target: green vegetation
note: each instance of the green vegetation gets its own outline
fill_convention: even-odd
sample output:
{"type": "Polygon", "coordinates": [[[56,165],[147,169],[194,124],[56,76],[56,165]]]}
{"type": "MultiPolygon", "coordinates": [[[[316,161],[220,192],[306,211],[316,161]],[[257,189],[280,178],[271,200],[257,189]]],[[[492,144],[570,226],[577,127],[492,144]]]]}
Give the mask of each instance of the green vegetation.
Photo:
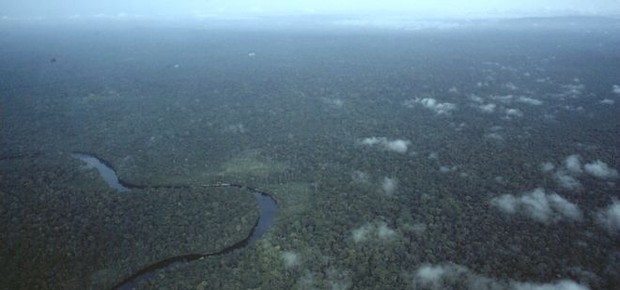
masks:
{"type": "MultiPolygon", "coordinates": [[[[259,215],[255,199],[247,191],[229,188],[156,189],[118,193],[110,190],[94,170],[85,169],[67,154],[74,151],[91,152],[109,162],[123,179],[134,184],[156,185],[177,184],[196,186],[222,181],[247,185],[272,193],[281,209],[274,225],[259,241],[240,251],[158,271],[151,280],[142,282],[140,289],[417,289],[414,272],[422,264],[455,263],[493,280],[550,281],[561,278],[587,283],[596,290],[620,282],[617,272],[617,239],[596,224],[591,213],[608,205],[612,197],[618,198],[619,182],[583,178],[585,190],[579,192],[560,189],[554,177],[541,171],[542,162],[560,163],[569,154],[579,154],[588,160],[602,159],[613,166],[618,164],[619,107],[601,105],[598,99],[613,98],[610,85],[617,81],[618,36],[593,33],[565,34],[539,30],[535,41],[523,31],[465,30],[338,34],[286,34],[256,32],[174,31],[146,33],[109,31],[114,37],[80,36],[89,39],[72,47],[76,65],[61,73],[45,72],[35,76],[22,71],[13,79],[14,90],[0,81],[1,119],[0,160],[0,286],[9,289],[105,289],[145,266],[170,256],[218,251],[245,237],[259,215]],[[488,202],[499,194],[524,192],[539,187],[554,191],[575,203],[586,213],[583,223],[560,222],[550,226],[502,214],[488,202]],[[359,145],[358,140],[371,137],[410,140],[406,153],[359,145]],[[456,104],[450,114],[438,114],[418,104],[406,106],[402,103],[418,97],[456,104]],[[542,100],[541,106],[509,101],[507,95],[523,95],[542,100]],[[498,105],[493,113],[481,112],[473,95],[498,105]],[[393,195],[386,195],[382,186],[386,177],[396,181],[393,195]],[[586,87],[579,96],[568,96],[567,85],[586,87]],[[508,116],[508,108],[520,109],[524,117],[508,116]],[[196,41],[191,45],[177,40],[181,37],[196,41]],[[122,40],[122,45],[110,45],[110,39],[122,40]],[[248,47],[257,54],[246,59],[248,47]],[[36,152],[43,153],[36,157],[22,157],[36,152]],[[588,51],[587,63],[583,61],[583,51],[588,51]]],[[[38,43],[22,49],[1,38],[0,55],[6,52],[22,64],[34,54],[47,56],[38,43]]]]}

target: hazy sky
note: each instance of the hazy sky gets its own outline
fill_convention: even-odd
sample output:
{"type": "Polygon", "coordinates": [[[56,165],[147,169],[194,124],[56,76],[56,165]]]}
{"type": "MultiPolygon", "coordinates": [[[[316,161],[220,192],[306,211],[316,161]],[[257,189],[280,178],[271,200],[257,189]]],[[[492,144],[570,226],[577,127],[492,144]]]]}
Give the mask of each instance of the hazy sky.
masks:
{"type": "Polygon", "coordinates": [[[263,14],[304,13],[390,12],[407,13],[434,16],[492,15],[496,13],[541,14],[620,14],[620,0],[376,0],[372,1],[356,0],[104,0],[98,1],[76,0],[0,0],[0,16],[17,17],[56,17],[80,15],[85,16],[101,14],[112,15],[124,14],[151,16],[160,15],[263,14]]]}

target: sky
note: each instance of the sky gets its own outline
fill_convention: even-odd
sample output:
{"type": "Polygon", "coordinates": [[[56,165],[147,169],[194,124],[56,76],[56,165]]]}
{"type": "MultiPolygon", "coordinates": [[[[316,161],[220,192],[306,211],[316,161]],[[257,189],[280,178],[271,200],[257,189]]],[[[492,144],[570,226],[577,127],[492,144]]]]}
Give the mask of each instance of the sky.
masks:
{"type": "Polygon", "coordinates": [[[246,0],[114,0],[96,1],[74,0],[1,0],[0,5],[0,17],[59,17],[105,15],[137,15],[154,17],[163,15],[172,16],[221,15],[271,15],[294,14],[334,14],[345,13],[412,14],[433,17],[455,17],[509,15],[523,16],[580,14],[593,15],[620,15],[620,0],[371,0],[246,0]]]}

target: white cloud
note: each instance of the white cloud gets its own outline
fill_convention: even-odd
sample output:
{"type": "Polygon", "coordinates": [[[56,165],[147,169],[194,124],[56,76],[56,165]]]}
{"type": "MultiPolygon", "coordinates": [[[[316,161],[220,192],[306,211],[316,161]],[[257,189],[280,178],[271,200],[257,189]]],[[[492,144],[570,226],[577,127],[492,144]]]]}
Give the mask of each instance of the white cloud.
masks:
{"type": "Polygon", "coordinates": [[[517,207],[522,210],[524,214],[540,222],[548,222],[553,212],[548,198],[545,192],[538,189],[526,194],[515,200],[515,208],[517,207]]]}
{"type": "Polygon", "coordinates": [[[362,226],[353,230],[352,232],[352,236],[353,240],[357,243],[366,241],[368,238],[373,228],[374,227],[370,224],[366,224],[362,226]]]}
{"type": "Polygon", "coordinates": [[[611,205],[604,209],[599,211],[598,216],[597,214],[597,219],[600,225],[604,228],[611,234],[620,234],[620,201],[614,200],[611,205]]]}
{"type": "Polygon", "coordinates": [[[515,196],[509,194],[505,194],[501,196],[493,199],[492,199],[491,203],[503,212],[509,214],[514,214],[517,212],[517,208],[519,201],[515,196]]]}
{"type": "Polygon", "coordinates": [[[233,133],[244,133],[247,131],[244,125],[240,123],[236,124],[234,124],[227,126],[225,131],[227,131],[233,133]]]}
{"type": "Polygon", "coordinates": [[[443,103],[438,102],[435,98],[416,98],[414,99],[407,100],[403,102],[403,105],[410,108],[415,108],[418,104],[430,110],[434,111],[438,115],[444,114],[448,114],[456,109],[456,105],[452,103],[447,102],[443,103]]]}
{"type": "Polygon", "coordinates": [[[611,168],[605,163],[600,160],[596,160],[596,161],[589,163],[584,166],[586,172],[591,175],[600,179],[613,179],[618,178],[618,171],[615,169],[611,168]]]}
{"type": "Polygon", "coordinates": [[[581,189],[582,187],[581,183],[574,177],[568,174],[565,170],[559,170],[554,174],[554,178],[556,181],[560,186],[561,187],[565,189],[574,191],[575,190],[581,189]]]}
{"type": "Polygon", "coordinates": [[[462,267],[457,265],[449,265],[445,266],[439,265],[431,265],[427,264],[418,268],[415,274],[416,281],[423,286],[432,286],[436,288],[440,287],[443,276],[448,275],[452,275],[454,271],[462,270],[462,267]]]}
{"type": "Polygon", "coordinates": [[[415,223],[412,225],[406,224],[405,226],[407,230],[408,230],[419,236],[423,234],[426,230],[427,229],[427,225],[423,223],[421,223],[417,222],[419,223],[415,223]]]}
{"type": "Polygon", "coordinates": [[[398,182],[397,179],[393,178],[384,177],[382,184],[382,188],[385,194],[388,195],[393,195],[396,191],[398,186],[398,182]]]}
{"type": "Polygon", "coordinates": [[[498,101],[505,104],[510,103],[511,103],[514,98],[514,96],[512,95],[506,95],[500,96],[494,95],[489,97],[492,99],[498,101]]]}
{"type": "Polygon", "coordinates": [[[541,164],[541,170],[544,172],[549,172],[554,170],[555,169],[555,165],[553,163],[549,162],[544,162],[546,163],[541,164]]]}
{"type": "Polygon", "coordinates": [[[620,86],[618,85],[613,85],[612,88],[612,92],[616,94],[620,94],[620,86]]]}
{"type": "Polygon", "coordinates": [[[483,136],[488,139],[499,141],[504,141],[504,138],[500,133],[494,132],[486,134],[483,136]]]}
{"type": "Polygon", "coordinates": [[[543,102],[537,99],[523,96],[519,96],[521,97],[517,98],[517,101],[523,103],[536,106],[541,105],[543,102]]]}
{"type": "Polygon", "coordinates": [[[383,137],[368,137],[370,138],[366,138],[358,142],[363,145],[372,146],[380,144],[387,142],[387,138],[383,137]]]}
{"type": "MultiPolygon", "coordinates": [[[[562,188],[570,190],[577,190],[582,188],[581,182],[577,179],[584,171],[589,174],[597,178],[606,180],[618,178],[619,175],[617,170],[608,166],[608,165],[600,160],[597,160],[584,165],[582,165],[580,156],[576,154],[572,154],[563,161],[563,166],[557,169],[553,175],[553,176],[556,181],[562,188]]],[[[552,171],[554,167],[552,163],[547,162],[542,165],[543,172],[548,172],[552,171]]]]}
{"type": "Polygon", "coordinates": [[[494,181],[500,184],[506,184],[506,181],[504,177],[502,176],[496,176],[494,179],[494,181]]]}
{"type": "Polygon", "coordinates": [[[370,181],[370,176],[365,172],[356,170],[352,173],[351,177],[354,183],[361,183],[359,184],[369,183],[370,181]]]}
{"type": "Polygon", "coordinates": [[[577,79],[574,84],[563,85],[562,87],[564,90],[560,95],[561,97],[565,97],[576,98],[580,97],[585,89],[585,87],[582,83],[581,85],[577,79]]]}
{"type": "Polygon", "coordinates": [[[564,160],[564,165],[567,170],[572,173],[577,175],[582,173],[583,171],[581,167],[581,163],[579,155],[574,154],[569,156],[564,160]]]}
{"type": "Polygon", "coordinates": [[[321,101],[329,106],[333,108],[341,108],[344,106],[344,102],[339,98],[329,98],[323,97],[325,98],[321,98],[321,101]]]}
{"type": "Polygon", "coordinates": [[[443,266],[439,265],[434,266],[432,265],[427,264],[427,265],[420,266],[416,272],[416,277],[422,281],[424,283],[432,282],[440,280],[442,276],[446,273],[446,269],[443,266]]]}
{"type": "Polygon", "coordinates": [[[483,103],[484,101],[482,97],[481,97],[473,94],[469,96],[469,99],[473,101],[474,102],[479,103],[483,103]]]}
{"type": "Polygon", "coordinates": [[[456,171],[459,168],[455,165],[451,166],[449,166],[444,165],[439,167],[439,171],[442,173],[448,173],[456,171]]]}
{"type": "Polygon", "coordinates": [[[582,214],[579,208],[574,204],[568,201],[555,193],[547,193],[541,188],[537,188],[530,192],[527,192],[518,197],[508,194],[503,195],[492,199],[490,203],[506,214],[520,214],[539,222],[547,224],[565,219],[569,220],[578,221],[582,220],[582,214]]]}
{"type": "Polygon", "coordinates": [[[511,82],[507,82],[509,83],[504,84],[505,87],[511,90],[516,90],[519,88],[516,85],[511,82]]]}
{"type": "Polygon", "coordinates": [[[281,256],[282,260],[286,268],[291,268],[297,266],[301,264],[301,260],[298,254],[292,251],[282,251],[281,256]]]}
{"type": "Polygon", "coordinates": [[[388,227],[388,225],[383,221],[378,221],[380,222],[367,223],[357,228],[352,231],[352,237],[354,242],[358,243],[367,241],[373,238],[380,240],[390,240],[397,235],[396,231],[388,227]]]}
{"type": "Polygon", "coordinates": [[[604,99],[599,102],[601,104],[612,105],[616,102],[614,100],[605,98],[606,99],[604,99]]]}
{"type": "Polygon", "coordinates": [[[546,196],[553,208],[563,216],[571,220],[578,221],[582,219],[582,215],[581,211],[578,206],[568,201],[557,194],[551,194],[546,196]]]}
{"type": "Polygon", "coordinates": [[[523,112],[517,109],[511,108],[507,108],[505,112],[508,117],[514,116],[512,117],[521,117],[523,116],[523,112]]]}
{"type": "Polygon", "coordinates": [[[498,106],[492,103],[488,103],[490,104],[483,105],[479,105],[478,107],[482,112],[487,113],[493,113],[497,107],[498,106]]]}
{"type": "Polygon", "coordinates": [[[376,230],[378,238],[384,240],[390,239],[396,235],[396,233],[393,229],[389,228],[385,222],[380,222],[377,226],[376,230]]]}
{"type": "Polygon", "coordinates": [[[362,145],[369,146],[378,146],[387,151],[391,151],[399,153],[406,153],[407,149],[411,142],[407,140],[398,139],[394,140],[390,140],[385,137],[371,137],[360,140],[358,143],[362,145]]]}
{"type": "Polygon", "coordinates": [[[480,290],[502,289],[507,290],[588,290],[588,287],[567,279],[560,280],[549,283],[541,283],[525,282],[510,280],[497,280],[474,272],[464,266],[449,263],[449,264],[438,265],[424,264],[419,267],[415,272],[413,276],[414,289],[457,289],[480,290]]]}
{"type": "Polygon", "coordinates": [[[564,280],[560,280],[554,283],[543,283],[521,282],[513,282],[511,289],[518,290],[585,290],[590,289],[583,285],[577,283],[571,280],[564,280]]]}
{"type": "Polygon", "coordinates": [[[467,267],[450,263],[449,264],[437,265],[424,264],[418,268],[414,274],[414,281],[415,289],[469,289],[473,290],[498,289],[507,288],[502,286],[501,283],[489,278],[470,271],[467,267]]]}
{"type": "Polygon", "coordinates": [[[402,140],[395,140],[393,141],[389,141],[385,146],[387,150],[392,151],[399,153],[405,153],[407,150],[410,143],[410,141],[402,140]]]}
{"type": "MultiPolygon", "coordinates": [[[[576,154],[573,154],[566,157],[562,164],[562,166],[558,168],[553,175],[553,177],[560,187],[569,190],[577,190],[582,188],[580,181],[576,177],[580,175],[583,171],[580,156],[576,154]]],[[[550,172],[554,169],[554,165],[549,162],[543,164],[543,172],[550,172]]]]}

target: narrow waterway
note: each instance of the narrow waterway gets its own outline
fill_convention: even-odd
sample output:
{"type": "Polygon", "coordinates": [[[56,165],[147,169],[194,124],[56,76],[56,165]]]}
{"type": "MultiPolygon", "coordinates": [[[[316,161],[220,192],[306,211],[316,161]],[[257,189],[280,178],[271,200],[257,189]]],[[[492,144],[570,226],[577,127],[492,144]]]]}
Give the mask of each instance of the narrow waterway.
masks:
{"type": "MultiPolygon", "coordinates": [[[[158,271],[163,269],[175,267],[183,263],[187,263],[202,258],[222,255],[245,248],[261,238],[272,226],[274,222],[278,212],[277,202],[269,193],[244,185],[232,183],[219,183],[215,184],[196,186],[205,188],[216,187],[234,187],[247,190],[255,197],[258,203],[260,214],[255,224],[246,238],[217,252],[209,253],[189,253],[184,255],[171,257],[146,266],[140,270],[127,277],[115,285],[112,289],[135,289],[139,283],[149,279],[158,271]]],[[[172,186],[162,185],[155,186],[143,185],[135,185],[124,182],[120,179],[111,165],[103,160],[91,154],[83,153],[72,153],[71,156],[84,162],[88,167],[96,169],[107,184],[113,189],[119,192],[129,192],[133,189],[156,188],[188,188],[192,186],[170,185],[172,186]]]]}

